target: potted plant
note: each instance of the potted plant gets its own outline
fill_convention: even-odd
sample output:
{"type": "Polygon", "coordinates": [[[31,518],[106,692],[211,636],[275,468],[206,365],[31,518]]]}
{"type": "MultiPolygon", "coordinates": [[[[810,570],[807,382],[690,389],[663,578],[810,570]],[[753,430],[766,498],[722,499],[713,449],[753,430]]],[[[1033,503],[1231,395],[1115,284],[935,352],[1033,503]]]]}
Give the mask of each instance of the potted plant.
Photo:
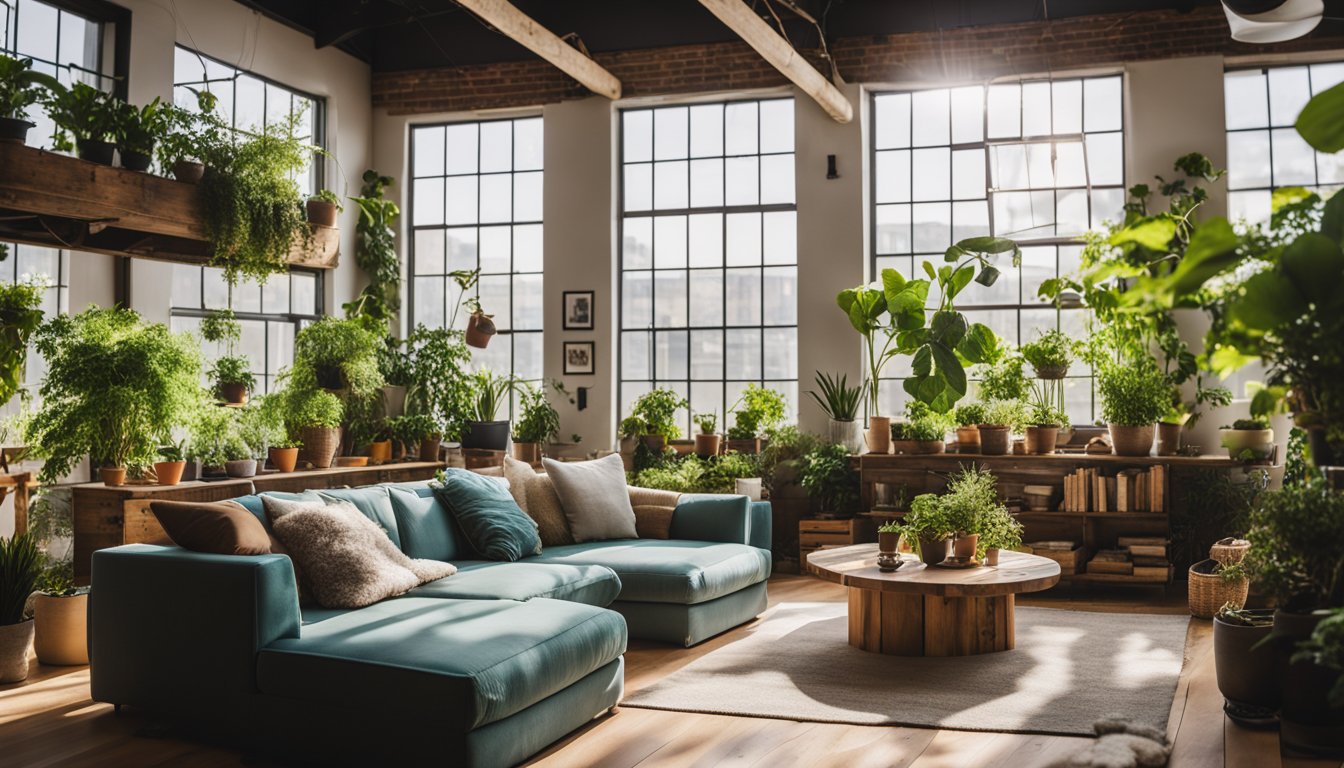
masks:
{"type": "Polygon", "coordinates": [[[31,58],[18,59],[0,54],[0,141],[23,144],[26,140],[27,131],[36,125],[26,119],[28,108],[43,99],[45,91],[65,90],[63,86],[51,76],[33,70],[31,58]]]}
{"type": "Polygon", "coordinates": [[[236,405],[247,404],[249,393],[257,384],[252,372],[250,360],[245,356],[235,355],[236,345],[240,340],[242,328],[232,309],[214,310],[202,319],[199,330],[203,341],[224,345],[224,354],[217,358],[206,375],[214,382],[216,396],[226,403],[236,405]]]}
{"type": "Polygon", "coordinates": [[[1102,367],[1098,374],[1098,388],[1102,401],[1102,419],[1107,423],[1114,453],[1120,456],[1148,456],[1152,449],[1156,422],[1167,413],[1171,395],[1169,382],[1151,357],[1143,357],[1128,364],[1110,363],[1102,367]]]}
{"type": "Polygon", "coordinates": [[[688,401],[675,391],[668,389],[655,389],[640,396],[631,407],[631,414],[620,424],[623,432],[635,430],[636,434],[653,453],[660,454],[665,450],[667,443],[680,437],[681,429],[677,423],[677,411],[688,407],[688,401]]]}
{"type": "Polygon", "coordinates": [[[1227,449],[1230,458],[1244,460],[1266,459],[1272,454],[1274,445],[1274,434],[1267,421],[1262,419],[1252,418],[1235,420],[1230,427],[1221,427],[1220,432],[1220,444],[1227,449]]]}
{"type": "Polygon", "coordinates": [[[695,437],[695,453],[702,458],[706,458],[719,455],[722,437],[717,433],[717,412],[710,412],[697,414],[694,418],[698,431],[695,437]]]}
{"type": "Polygon", "coordinates": [[[173,334],[165,325],[145,323],[134,310],[91,307],[76,316],[61,315],[45,323],[37,333],[36,348],[48,364],[47,374],[39,390],[41,404],[26,429],[28,445],[41,445],[47,457],[38,479],[44,484],[54,484],[68,475],[72,468],[88,454],[111,471],[101,473],[114,484],[123,481],[127,465],[148,466],[154,462],[163,430],[185,423],[198,408],[200,397],[200,361],[196,344],[189,334],[173,334]]]}
{"type": "Polygon", "coordinates": [[[928,493],[916,496],[910,503],[910,510],[905,517],[905,523],[902,529],[905,539],[918,553],[922,561],[929,566],[934,566],[944,561],[950,554],[951,542],[955,529],[941,498],[935,494],[928,493]]]}
{"type": "Polygon", "coordinates": [[[169,112],[157,97],[139,109],[126,102],[115,102],[115,129],[113,133],[119,152],[122,167],[139,172],[147,171],[151,167],[156,142],[167,133],[169,125],[169,112]]]}
{"type": "Polygon", "coordinates": [[[498,416],[502,408],[506,406],[517,385],[516,380],[511,376],[503,376],[488,370],[480,370],[473,377],[475,393],[462,442],[463,448],[495,450],[500,451],[507,449],[510,435],[508,419],[499,420],[498,416]]]}
{"type": "Polygon", "coordinates": [[[1044,380],[1055,380],[1062,379],[1067,375],[1070,363],[1078,348],[1077,343],[1058,330],[1049,330],[1037,339],[1021,347],[1020,352],[1023,359],[1033,367],[1036,378],[1044,380]]]}
{"type": "Polygon", "coordinates": [[[414,451],[421,461],[437,461],[443,433],[442,428],[432,416],[422,413],[402,415],[391,420],[389,425],[396,439],[400,440],[408,453],[414,451]]]}
{"type": "Polygon", "coordinates": [[[981,519],[977,554],[986,566],[994,567],[998,565],[1000,550],[1015,550],[1022,545],[1021,535],[1024,527],[1008,510],[1005,506],[996,503],[981,519]]]}
{"type": "Polygon", "coordinates": [[[72,566],[69,560],[51,564],[43,571],[32,599],[34,634],[34,648],[39,663],[46,665],[65,666],[89,664],[87,619],[89,587],[74,587],[72,566]]]}
{"type": "Polygon", "coordinates": [[[340,399],[330,392],[320,389],[307,390],[287,389],[285,393],[286,410],[285,424],[291,438],[297,434],[302,447],[301,458],[316,468],[323,469],[330,467],[341,443],[341,427],[345,409],[340,399]]]}
{"type": "Polygon", "coordinates": [[[979,543],[980,536],[987,526],[987,518],[996,515],[1008,516],[1008,512],[999,502],[995,476],[990,471],[967,466],[952,476],[948,483],[946,492],[939,499],[946,515],[946,523],[953,533],[953,556],[959,563],[971,564],[976,562],[976,555],[987,550],[979,543]]]}
{"type": "Polygon", "coordinates": [[[814,390],[809,390],[809,394],[828,417],[828,438],[830,442],[846,446],[854,454],[862,453],[863,444],[862,430],[858,421],[858,411],[864,400],[865,389],[861,384],[850,387],[845,374],[831,375],[818,371],[815,375],[815,381],[821,394],[814,390]]]}
{"type": "Polygon", "coordinates": [[[821,518],[849,518],[855,514],[859,498],[859,476],[851,464],[849,450],[844,446],[830,443],[817,446],[804,457],[800,478],[800,483],[821,506],[821,518]]]}
{"type": "Polygon", "coordinates": [[[913,442],[912,453],[917,454],[936,454],[945,452],[945,443],[944,438],[946,434],[945,420],[940,415],[929,413],[913,420],[906,426],[905,437],[913,442]]]}
{"type": "MultiPolygon", "coordinates": [[[[396,237],[400,209],[394,201],[385,198],[385,189],[394,182],[392,177],[383,175],[372,169],[366,169],[362,176],[360,195],[349,199],[357,206],[355,262],[368,278],[368,282],[355,299],[344,306],[347,316],[359,316],[384,326],[388,334],[388,349],[395,349],[399,346],[390,333],[398,330],[397,314],[401,304],[400,286],[403,266],[398,251],[396,237]]],[[[384,375],[389,385],[409,387],[412,383],[410,371],[404,376],[385,367],[384,375]]],[[[457,329],[455,306],[454,316],[445,327],[457,329]]],[[[401,415],[401,409],[388,409],[389,416],[401,415]]]]}
{"type": "Polygon", "coordinates": [[[978,401],[957,406],[953,415],[956,426],[956,440],[959,453],[980,453],[980,436],[978,425],[986,422],[984,405],[978,401]]]}
{"type": "Polygon", "coordinates": [[[991,400],[983,405],[983,422],[977,425],[979,436],[981,453],[985,455],[1007,455],[1011,446],[1011,435],[1020,430],[1022,424],[1025,420],[1025,406],[1020,400],[991,400]]]}
{"type": "Polygon", "coordinates": [[[879,554],[877,564],[880,572],[891,572],[896,570],[901,564],[899,549],[902,527],[899,522],[892,520],[880,526],[877,533],[879,554]]]}
{"type": "Polygon", "coordinates": [[[0,283],[0,405],[7,403],[21,389],[27,358],[29,341],[42,323],[43,314],[40,308],[45,284],[32,280],[0,283]]]}
{"type": "Polygon", "coordinates": [[[180,484],[186,465],[186,454],[185,445],[183,441],[169,443],[159,449],[159,455],[162,460],[154,463],[153,468],[157,484],[167,486],[180,484]]]}
{"type": "Polygon", "coordinates": [[[1229,602],[1219,609],[1213,619],[1213,637],[1216,676],[1219,689],[1226,701],[1224,712],[1237,723],[1262,725],[1273,720],[1280,703],[1280,690],[1273,647],[1263,641],[1270,636],[1273,624],[1273,609],[1250,610],[1229,602]]]}
{"type": "Polygon", "coordinates": [[[727,432],[727,448],[741,453],[759,453],[761,446],[761,436],[784,421],[787,409],[783,394],[752,383],[746,386],[730,411],[734,414],[734,424],[727,432]]]}
{"type": "Polygon", "coordinates": [[[192,417],[188,432],[188,457],[200,464],[200,478],[225,477],[225,463],[228,459],[227,443],[233,438],[234,428],[234,415],[232,409],[209,406],[198,408],[192,417]]]}
{"type": "Polygon", "coordinates": [[[1043,388],[1036,390],[1036,400],[1026,409],[1025,448],[1028,454],[1039,455],[1054,454],[1056,447],[1058,435],[1061,429],[1067,429],[1069,425],[1067,414],[1047,396],[1043,388]]]}
{"type": "Polygon", "coordinates": [[[117,128],[117,101],[109,94],[83,82],[75,82],[71,87],[48,91],[45,97],[48,114],[55,124],[56,131],[53,137],[53,148],[62,151],[77,150],[78,158],[109,166],[113,163],[116,144],[107,140],[114,135],[117,128]]]}
{"type": "Polygon", "coordinates": [[[548,399],[543,388],[533,385],[523,385],[518,388],[520,413],[513,431],[513,447],[514,459],[535,464],[541,462],[543,446],[555,439],[560,429],[560,417],[558,412],[548,399]]]}
{"type": "Polygon", "coordinates": [[[293,386],[301,388],[318,387],[346,396],[365,397],[376,397],[384,381],[379,367],[378,350],[383,344],[382,337],[358,320],[327,317],[308,326],[299,332],[295,339],[294,362],[288,374],[293,386]]]}
{"type": "Polygon", "coordinates": [[[337,227],[338,214],[344,212],[340,197],[328,189],[323,189],[307,198],[306,203],[306,210],[307,220],[310,225],[331,228],[337,227]]]}
{"type": "Polygon", "coordinates": [[[175,179],[184,183],[197,184],[202,180],[206,169],[201,159],[211,145],[224,140],[231,129],[218,120],[207,121],[205,117],[213,110],[214,97],[207,92],[201,92],[197,95],[211,108],[195,111],[172,104],[163,107],[164,129],[156,143],[155,150],[161,171],[170,171],[175,179]]]}
{"type": "Polygon", "coordinates": [[[1291,660],[1292,665],[1326,672],[1316,681],[1317,687],[1325,690],[1325,701],[1332,713],[1322,713],[1322,719],[1329,718],[1333,723],[1320,733],[1320,752],[1340,757],[1344,734],[1340,733],[1339,724],[1344,721],[1344,608],[1336,607],[1326,612],[1316,625],[1309,638],[1298,643],[1297,649],[1291,660]]]}
{"type": "Polygon", "coordinates": [[[35,538],[24,532],[7,539],[0,538],[0,684],[18,682],[27,678],[29,665],[28,654],[34,639],[34,622],[25,615],[25,605],[41,574],[42,560],[35,538]]]}

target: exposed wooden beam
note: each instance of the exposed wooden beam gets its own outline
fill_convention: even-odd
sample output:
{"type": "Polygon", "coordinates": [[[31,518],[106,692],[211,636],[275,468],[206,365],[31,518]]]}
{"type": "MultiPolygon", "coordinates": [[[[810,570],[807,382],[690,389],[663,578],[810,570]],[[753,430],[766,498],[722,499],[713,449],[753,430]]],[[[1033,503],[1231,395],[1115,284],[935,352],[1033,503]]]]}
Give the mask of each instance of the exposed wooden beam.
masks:
{"type": "Polygon", "coordinates": [[[768,62],[811,97],[839,123],[849,123],[853,117],[853,107],[846,97],[825,77],[808,62],[783,38],[741,0],[698,0],[702,5],[736,33],[768,62]]]}
{"type": "Polygon", "coordinates": [[[613,100],[620,99],[621,83],[617,78],[594,61],[523,13],[506,0],[456,0],[460,5],[469,10],[510,38],[527,48],[572,77],[591,91],[613,100]]]}

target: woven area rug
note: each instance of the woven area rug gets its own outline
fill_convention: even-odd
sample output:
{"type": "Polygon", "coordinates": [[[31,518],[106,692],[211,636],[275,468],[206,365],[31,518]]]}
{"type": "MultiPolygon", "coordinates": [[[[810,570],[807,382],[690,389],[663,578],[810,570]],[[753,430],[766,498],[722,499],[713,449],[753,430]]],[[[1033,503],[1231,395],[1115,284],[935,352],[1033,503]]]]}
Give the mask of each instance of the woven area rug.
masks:
{"type": "Polygon", "coordinates": [[[1091,736],[1094,721],[1112,714],[1165,728],[1182,664],[1189,617],[1090,612],[1020,607],[1016,610],[1016,649],[1005,652],[958,658],[908,658],[865,652],[848,645],[846,603],[783,603],[775,606],[747,637],[715,650],[624,700],[624,706],[681,711],[867,725],[903,725],[970,730],[1091,736]]]}

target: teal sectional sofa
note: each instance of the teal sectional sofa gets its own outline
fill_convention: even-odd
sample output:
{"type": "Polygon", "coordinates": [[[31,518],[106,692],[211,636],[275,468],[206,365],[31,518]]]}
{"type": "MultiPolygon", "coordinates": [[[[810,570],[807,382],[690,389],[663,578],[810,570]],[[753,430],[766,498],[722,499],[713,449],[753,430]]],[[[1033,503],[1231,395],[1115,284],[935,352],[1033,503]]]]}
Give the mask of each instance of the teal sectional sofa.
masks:
{"type": "MultiPolygon", "coordinates": [[[[360,610],[337,610],[299,605],[294,570],[284,555],[234,556],[205,554],[168,546],[131,545],[94,552],[89,613],[92,697],[98,701],[143,708],[204,736],[316,764],[404,764],[484,767],[515,765],[619,702],[623,688],[623,657],[628,637],[691,645],[754,618],[765,608],[770,562],[770,509],[740,496],[685,496],[675,509],[669,538],[595,542],[545,549],[541,555],[510,563],[472,560],[469,547],[425,482],[332,491],[378,523],[408,556],[453,561],[459,573],[360,610]]],[[[268,524],[258,495],[235,499],[268,524]]]]}

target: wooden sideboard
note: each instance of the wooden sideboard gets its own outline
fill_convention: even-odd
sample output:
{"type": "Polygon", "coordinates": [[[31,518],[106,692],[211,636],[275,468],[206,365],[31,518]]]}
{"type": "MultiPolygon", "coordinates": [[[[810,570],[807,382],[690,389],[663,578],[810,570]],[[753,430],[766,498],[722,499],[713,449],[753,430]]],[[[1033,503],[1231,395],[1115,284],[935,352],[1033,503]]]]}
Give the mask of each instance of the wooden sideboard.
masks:
{"type": "Polygon", "coordinates": [[[97,482],[72,487],[72,510],[74,530],[74,569],[76,584],[89,584],[92,552],[99,549],[133,543],[162,543],[167,537],[148,505],[155,500],[213,502],[266,491],[294,492],[358,486],[387,482],[404,482],[429,479],[446,464],[436,462],[412,462],[353,468],[336,468],[285,473],[270,472],[243,479],[228,478],[215,481],[191,481],[172,486],[148,485],[129,485],[110,487],[97,482]]]}

